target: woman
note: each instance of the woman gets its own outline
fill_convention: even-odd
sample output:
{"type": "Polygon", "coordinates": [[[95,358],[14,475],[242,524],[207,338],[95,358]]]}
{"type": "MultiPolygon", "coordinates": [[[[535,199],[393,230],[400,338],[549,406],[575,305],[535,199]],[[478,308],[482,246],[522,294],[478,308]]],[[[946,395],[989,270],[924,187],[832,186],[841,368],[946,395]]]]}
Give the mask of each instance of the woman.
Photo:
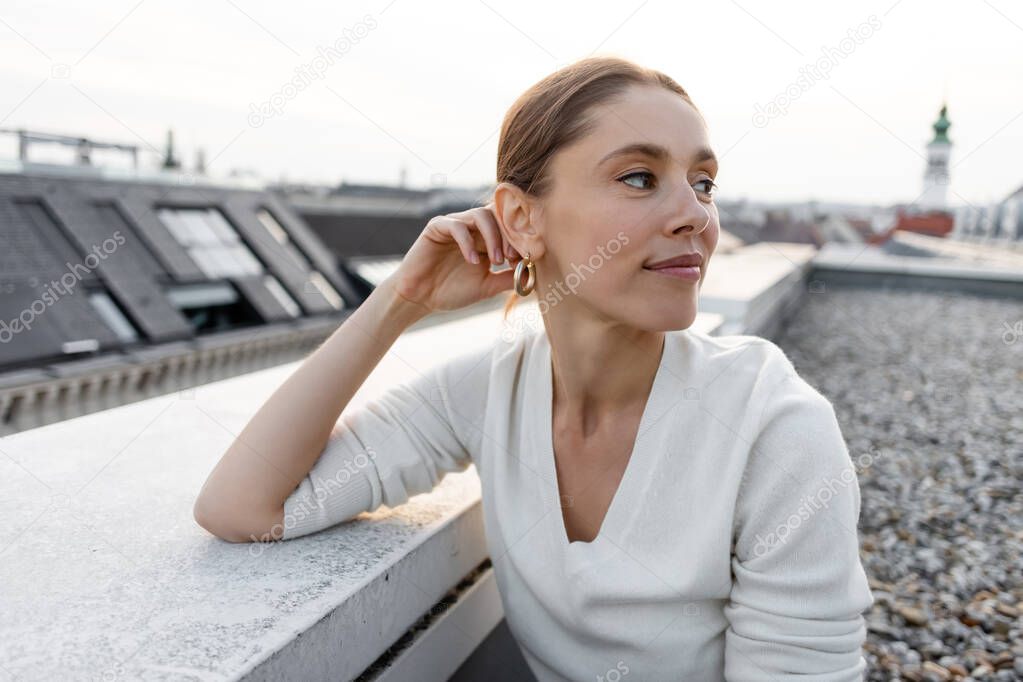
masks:
{"type": "Polygon", "coordinates": [[[862,679],[863,612],[873,602],[858,555],[859,489],[831,403],[800,377],[779,347],[755,335],[713,337],[689,329],[696,316],[699,289],[717,243],[720,223],[712,192],[718,167],[703,119],[684,89],[667,76],[618,58],[587,58],[550,75],[523,94],[505,116],[499,144],[496,187],[488,205],[431,219],[398,268],[263,405],[211,474],[195,506],[199,524],[228,541],[290,539],[330,526],[383,504],[393,507],[433,488],[446,473],[478,465],[488,545],[509,626],[539,680],[681,680],[862,679]],[[401,332],[428,313],[460,308],[514,287],[516,296],[537,292],[543,329],[518,333],[441,366],[339,418],[348,401],[401,332]],[[507,263],[517,268],[494,273],[489,265],[507,263]]]}

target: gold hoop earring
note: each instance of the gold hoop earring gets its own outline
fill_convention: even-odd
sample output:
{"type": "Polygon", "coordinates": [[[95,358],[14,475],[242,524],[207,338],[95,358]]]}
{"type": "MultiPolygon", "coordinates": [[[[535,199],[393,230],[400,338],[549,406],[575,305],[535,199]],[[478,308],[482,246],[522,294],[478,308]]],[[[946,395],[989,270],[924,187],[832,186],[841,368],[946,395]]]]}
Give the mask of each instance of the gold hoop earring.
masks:
{"type": "Polygon", "coordinates": [[[528,251],[524,258],[517,263],[514,274],[515,290],[518,295],[523,297],[527,296],[532,292],[535,285],[535,266],[530,257],[528,251]],[[528,270],[528,275],[526,284],[524,288],[521,283],[523,270],[528,270]]]}

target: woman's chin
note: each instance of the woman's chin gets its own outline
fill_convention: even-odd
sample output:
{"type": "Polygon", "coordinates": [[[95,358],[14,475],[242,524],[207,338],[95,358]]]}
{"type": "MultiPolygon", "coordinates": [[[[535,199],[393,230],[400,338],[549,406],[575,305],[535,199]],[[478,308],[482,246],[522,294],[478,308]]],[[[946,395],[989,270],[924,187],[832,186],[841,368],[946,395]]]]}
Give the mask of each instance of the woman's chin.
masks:
{"type": "Polygon", "coordinates": [[[687,329],[693,325],[697,316],[697,309],[695,305],[685,305],[670,307],[656,307],[643,317],[647,318],[634,326],[652,331],[666,332],[687,329]]]}

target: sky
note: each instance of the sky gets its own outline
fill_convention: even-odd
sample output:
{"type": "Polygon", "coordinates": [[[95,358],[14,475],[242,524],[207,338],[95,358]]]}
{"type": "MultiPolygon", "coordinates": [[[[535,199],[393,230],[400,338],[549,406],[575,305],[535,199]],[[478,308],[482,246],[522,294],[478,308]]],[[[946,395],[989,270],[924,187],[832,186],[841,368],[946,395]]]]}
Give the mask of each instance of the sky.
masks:
{"type": "MultiPolygon", "coordinates": [[[[155,166],[170,127],[187,168],[194,164],[196,149],[204,148],[211,176],[241,169],[272,181],[399,183],[403,168],[408,186],[475,186],[493,182],[499,127],[506,110],[523,90],[561,66],[590,55],[615,55],[664,71],[686,88],[706,119],[720,163],[718,200],[796,201],[813,200],[879,204],[914,201],[921,193],[927,143],[943,100],[948,104],[952,140],[950,204],[961,205],[998,201],[1023,183],[1023,5],[1005,0],[889,0],[859,3],[626,1],[618,3],[469,0],[424,3],[405,0],[366,2],[258,2],[244,0],[86,2],[6,1],[0,7],[0,128],[24,128],[141,145],[143,165],[155,166]]],[[[17,154],[11,136],[0,136],[0,160],[17,154]]]]}

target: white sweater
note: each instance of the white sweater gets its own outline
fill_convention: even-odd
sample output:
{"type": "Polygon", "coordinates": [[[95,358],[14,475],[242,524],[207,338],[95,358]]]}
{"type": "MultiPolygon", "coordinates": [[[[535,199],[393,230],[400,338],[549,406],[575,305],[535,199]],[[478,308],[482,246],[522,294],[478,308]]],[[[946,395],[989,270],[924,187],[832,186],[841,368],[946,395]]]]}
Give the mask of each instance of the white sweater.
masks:
{"type": "Polygon", "coordinates": [[[508,625],[534,674],[541,682],[633,679],[639,681],[686,680],[861,680],[866,666],[860,650],[867,634],[862,614],[874,601],[858,554],[859,491],[854,468],[830,402],[802,378],[779,346],[756,336],[713,337],[691,330],[669,332],[631,457],[597,537],[590,543],[568,542],[560,506],[552,444],[552,372],[549,340],[542,329],[452,359],[342,416],[314,468],[285,502],[284,539],[294,538],[431,490],[447,472],[461,471],[474,464],[480,477],[487,542],[508,625]]]}

